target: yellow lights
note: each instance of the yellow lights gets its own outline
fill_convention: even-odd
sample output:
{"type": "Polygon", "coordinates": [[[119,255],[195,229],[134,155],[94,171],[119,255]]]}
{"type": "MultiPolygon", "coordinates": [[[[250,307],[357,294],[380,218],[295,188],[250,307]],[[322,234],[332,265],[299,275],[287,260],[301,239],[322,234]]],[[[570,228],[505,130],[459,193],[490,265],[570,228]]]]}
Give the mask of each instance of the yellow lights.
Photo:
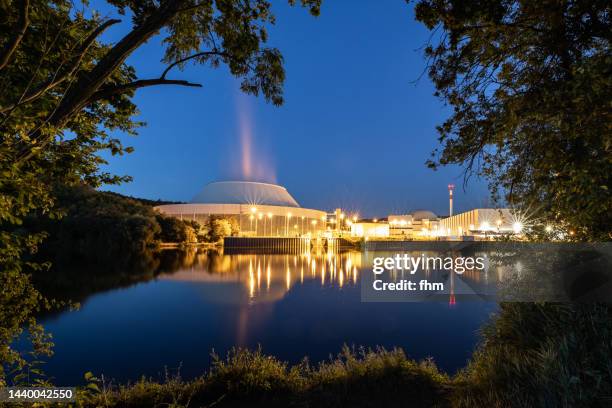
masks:
{"type": "Polygon", "coordinates": [[[268,218],[271,219],[273,215],[270,211],[267,215],[268,218]]]}
{"type": "Polygon", "coordinates": [[[512,227],[515,234],[518,234],[522,232],[523,228],[523,224],[520,222],[515,222],[512,227]]]}
{"type": "Polygon", "coordinates": [[[254,215],[251,214],[249,217],[249,218],[251,221],[255,218],[254,215]]]}
{"type": "Polygon", "coordinates": [[[257,208],[255,207],[251,207],[250,210],[253,214],[257,212],[257,208]]]}
{"type": "Polygon", "coordinates": [[[287,217],[290,219],[292,217],[292,213],[290,211],[288,214],[287,212],[287,217]]]}
{"type": "Polygon", "coordinates": [[[489,222],[485,221],[483,222],[482,222],[480,226],[480,230],[485,231],[490,229],[490,225],[489,222]]]}
{"type": "Polygon", "coordinates": [[[501,219],[497,219],[496,223],[498,227],[502,224],[502,220],[501,219]]]}
{"type": "Polygon", "coordinates": [[[262,219],[264,215],[261,213],[258,214],[258,219],[261,220],[262,219]]]}
{"type": "Polygon", "coordinates": [[[352,217],[353,222],[357,222],[358,217],[355,215],[352,217]]]}
{"type": "Polygon", "coordinates": [[[399,223],[401,227],[402,226],[403,227],[407,225],[407,222],[405,220],[401,220],[399,223]]]}
{"type": "Polygon", "coordinates": [[[315,226],[317,225],[317,220],[312,220],[311,223],[314,227],[315,226]]]}
{"type": "Polygon", "coordinates": [[[305,216],[301,216],[301,219],[304,220],[305,218],[305,216]]]}
{"type": "Polygon", "coordinates": [[[345,214],[343,213],[340,214],[340,218],[342,221],[345,217],[345,214]]]}
{"type": "Polygon", "coordinates": [[[548,234],[549,233],[553,231],[553,229],[551,225],[547,225],[545,228],[545,230],[548,234]]]}
{"type": "Polygon", "coordinates": [[[378,221],[377,217],[376,219],[375,217],[373,220],[374,223],[377,223],[378,221]]]}

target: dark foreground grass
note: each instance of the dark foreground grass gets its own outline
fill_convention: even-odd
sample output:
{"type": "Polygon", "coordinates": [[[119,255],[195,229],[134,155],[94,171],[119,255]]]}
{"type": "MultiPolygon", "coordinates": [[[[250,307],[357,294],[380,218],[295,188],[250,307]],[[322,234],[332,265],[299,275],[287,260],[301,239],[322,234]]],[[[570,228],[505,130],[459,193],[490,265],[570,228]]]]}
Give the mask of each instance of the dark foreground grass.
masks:
{"type": "Polygon", "coordinates": [[[178,378],[170,378],[162,383],[149,381],[144,379],[132,385],[107,390],[103,384],[98,384],[99,392],[81,392],[78,405],[108,407],[296,407],[382,407],[386,406],[435,407],[447,406],[450,379],[439,371],[431,361],[416,362],[407,358],[402,350],[360,350],[355,352],[346,347],[337,358],[313,367],[305,361],[299,365],[291,366],[261,352],[235,348],[225,359],[215,357],[209,374],[191,381],[182,381],[178,378]]]}

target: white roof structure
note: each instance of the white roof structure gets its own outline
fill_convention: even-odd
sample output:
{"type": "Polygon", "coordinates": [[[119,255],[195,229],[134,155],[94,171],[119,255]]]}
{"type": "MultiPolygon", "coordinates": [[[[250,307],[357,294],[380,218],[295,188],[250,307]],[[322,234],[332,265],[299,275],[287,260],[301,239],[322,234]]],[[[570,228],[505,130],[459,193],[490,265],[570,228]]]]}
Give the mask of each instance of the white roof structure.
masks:
{"type": "Polygon", "coordinates": [[[427,210],[416,210],[411,213],[412,216],[414,220],[419,221],[425,219],[431,220],[435,220],[438,218],[434,212],[427,210]]]}
{"type": "Polygon", "coordinates": [[[194,204],[234,204],[265,205],[291,207],[301,207],[284,187],[278,185],[258,182],[240,181],[222,181],[207,184],[190,202],[194,204]]]}

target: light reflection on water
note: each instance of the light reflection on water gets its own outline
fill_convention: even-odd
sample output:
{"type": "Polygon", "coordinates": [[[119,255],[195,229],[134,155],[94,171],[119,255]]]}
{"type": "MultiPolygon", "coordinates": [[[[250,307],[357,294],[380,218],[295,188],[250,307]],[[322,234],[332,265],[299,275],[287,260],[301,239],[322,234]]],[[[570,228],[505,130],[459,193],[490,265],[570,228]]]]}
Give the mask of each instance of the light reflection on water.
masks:
{"type": "MultiPolygon", "coordinates": [[[[240,254],[228,255],[218,252],[190,251],[186,258],[185,266],[173,272],[160,275],[159,280],[207,283],[211,285],[225,283],[234,283],[242,287],[243,296],[221,297],[218,301],[238,303],[251,302],[274,302],[279,300],[296,285],[302,285],[306,283],[317,282],[322,286],[342,288],[347,285],[355,287],[358,283],[362,255],[358,252],[333,253],[335,252],[312,254],[308,252],[300,254],[240,254]]],[[[216,299],[213,293],[207,300],[216,299]]]]}
{"type": "Polygon", "coordinates": [[[410,357],[417,359],[432,357],[442,369],[452,372],[464,366],[476,344],[478,329],[498,307],[495,303],[477,302],[458,303],[449,306],[449,302],[409,303],[362,303],[360,293],[361,275],[368,271],[360,252],[276,255],[270,254],[225,254],[201,250],[184,252],[165,251],[160,258],[171,258],[172,262],[158,261],[156,278],[127,287],[118,287],[86,297],[79,312],[66,311],[46,319],[43,323],[54,336],[55,354],[46,368],[60,386],[81,383],[83,372],[90,371],[123,382],[144,376],[163,377],[164,367],[181,367],[181,374],[186,378],[201,375],[209,365],[211,349],[223,354],[233,346],[256,347],[260,344],[265,352],[295,364],[307,355],[312,362],[324,360],[340,351],[343,344],[371,347],[403,347],[410,357]]]}

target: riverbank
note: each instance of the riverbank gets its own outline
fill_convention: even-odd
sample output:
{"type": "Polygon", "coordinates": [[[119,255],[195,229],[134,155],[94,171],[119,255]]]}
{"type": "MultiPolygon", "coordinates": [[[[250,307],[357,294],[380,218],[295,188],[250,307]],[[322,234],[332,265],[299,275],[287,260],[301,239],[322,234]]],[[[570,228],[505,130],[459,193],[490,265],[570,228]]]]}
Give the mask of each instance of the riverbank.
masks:
{"type": "Polygon", "coordinates": [[[84,406],[124,407],[146,407],[161,406],[184,407],[286,407],[290,406],[309,407],[392,407],[397,406],[426,407],[450,407],[449,398],[452,385],[450,378],[439,371],[432,361],[416,362],[408,358],[401,349],[389,350],[352,350],[346,347],[336,358],[312,368],[305,359],[300,365],[291,366],[261,352],[236,349],[225,358],[213,357],[213,364],[208,373],[191,381],[183,381],[177,376],[166,378],[162,383],[143,379],[135,384],[112,389],[100,379],[90,377],[90,387],[79,392],[79,402],[84,406]]]}

